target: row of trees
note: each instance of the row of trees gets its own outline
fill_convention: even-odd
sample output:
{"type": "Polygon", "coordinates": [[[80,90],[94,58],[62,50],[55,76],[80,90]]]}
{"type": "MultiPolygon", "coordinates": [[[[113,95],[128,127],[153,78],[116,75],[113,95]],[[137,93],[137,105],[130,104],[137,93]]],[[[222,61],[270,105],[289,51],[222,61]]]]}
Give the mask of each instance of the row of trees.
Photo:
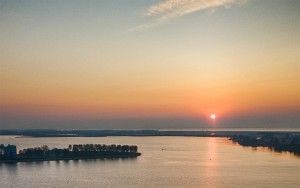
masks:
{"type": "Polygon", "coordinates": [[[111,145],[91,144],[73,144],[75,145],[70,145],[68,146],[70,147],[61,149],[55,148],[51,149],[46,145],[40,147],[30,148],[24,149],[19,151],[19,155],[24,156],[38,156],[49,155],[56,156],[63,155],[84,154],[102,153],[105,152],[109,153],[116,152],[125,152],[130,153],[128,152],[136,153],[138,149],[138,147],[134,145],[114,145],[116,144],[111,145]]]}
{"type": "Polygon", "coordinates": [[[236,135],[231,137],[231,140],[238,143],[243,146],[262,147],[267,147],[276,151],[287,151],[292,152],[298,154],[300,154],[300,136],[286,134],[288,135],[274,135],[270,134],[272,135],[263,135],[258,137],[245,135],[236,135]]]}
{"type": "Polygon", "coordinates": [[[137,152],[138,147],[134,145],[119,145],[111,144],[113,145],[97,144],[83,144],[76,145],[77,144],[73,145],[69,145],[69,148],[67,148],[71,151],[77,152],[78,151],[109,151],[126,152],[137,152]]]}

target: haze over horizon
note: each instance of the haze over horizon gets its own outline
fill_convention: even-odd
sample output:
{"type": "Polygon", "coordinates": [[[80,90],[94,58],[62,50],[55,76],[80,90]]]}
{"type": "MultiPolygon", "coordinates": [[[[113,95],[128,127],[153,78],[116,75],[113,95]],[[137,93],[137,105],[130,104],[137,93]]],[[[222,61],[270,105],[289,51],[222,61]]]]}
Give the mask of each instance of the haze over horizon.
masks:
{"type": "Polygon", "coordinates": [[[44,1],[34,0],[22,1],[14,0],[10,1],[0,0],[0,129],[21,128],[37,128],[116,129],[146,129],[218,127],[255,128],[300,128],[300,0],[267,0],[263,1],[253,0],[167,0],[127,1],[62,0],[44,1]],[[216,114],[216,120],[210,119],[210,114],[216,114]]]}

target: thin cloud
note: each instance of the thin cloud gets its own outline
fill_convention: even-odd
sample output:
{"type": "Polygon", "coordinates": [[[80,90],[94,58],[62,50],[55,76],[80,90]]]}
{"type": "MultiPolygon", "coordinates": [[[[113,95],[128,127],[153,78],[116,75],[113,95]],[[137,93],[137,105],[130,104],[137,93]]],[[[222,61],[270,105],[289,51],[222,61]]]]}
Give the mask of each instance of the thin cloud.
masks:
{"type": "Polygon", "coordinates": [[[222,6],[227,7],[234,3],[241,2],[241,0],[165,0],[157,4],[155,4],[149,7],[146,14],[148,17],[152,17],[154,20],[150,22],[143,24],[137,26],[129,30],[133,31],[137,31],[144,30],[149,28],[156,27],[172,19],[190,14],[198,11],[216,8],[222,6]]]}

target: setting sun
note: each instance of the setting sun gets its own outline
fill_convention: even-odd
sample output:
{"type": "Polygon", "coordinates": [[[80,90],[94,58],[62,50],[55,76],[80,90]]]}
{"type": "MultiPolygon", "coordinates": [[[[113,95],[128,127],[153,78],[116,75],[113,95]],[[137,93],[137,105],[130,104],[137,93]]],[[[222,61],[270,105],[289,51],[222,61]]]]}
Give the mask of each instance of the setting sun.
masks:
{"type": "Polygon", "coordinates": [[[211,114],[210,117],[213,121],[214,120],[216,119],[216,115],[215,114],[211,114]]]}

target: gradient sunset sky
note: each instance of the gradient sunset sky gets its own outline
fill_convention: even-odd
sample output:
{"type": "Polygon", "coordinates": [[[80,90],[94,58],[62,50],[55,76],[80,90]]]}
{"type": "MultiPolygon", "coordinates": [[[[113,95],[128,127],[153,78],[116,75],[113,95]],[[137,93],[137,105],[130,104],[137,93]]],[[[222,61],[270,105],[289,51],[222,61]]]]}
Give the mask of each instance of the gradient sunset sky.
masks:
{"type": "Polygon", "coordinates": [[[38,0],[34,1],[0,0],[0,129],[14,128],[194,128],[210,126],[225,127],[265,127],[300,128],[300,1],[296,0],[132,0],[83,1],[78,0],[38,0]],[[213,113],[217,114],[216,122],[210,122],[209,117],[213,113]]]}

